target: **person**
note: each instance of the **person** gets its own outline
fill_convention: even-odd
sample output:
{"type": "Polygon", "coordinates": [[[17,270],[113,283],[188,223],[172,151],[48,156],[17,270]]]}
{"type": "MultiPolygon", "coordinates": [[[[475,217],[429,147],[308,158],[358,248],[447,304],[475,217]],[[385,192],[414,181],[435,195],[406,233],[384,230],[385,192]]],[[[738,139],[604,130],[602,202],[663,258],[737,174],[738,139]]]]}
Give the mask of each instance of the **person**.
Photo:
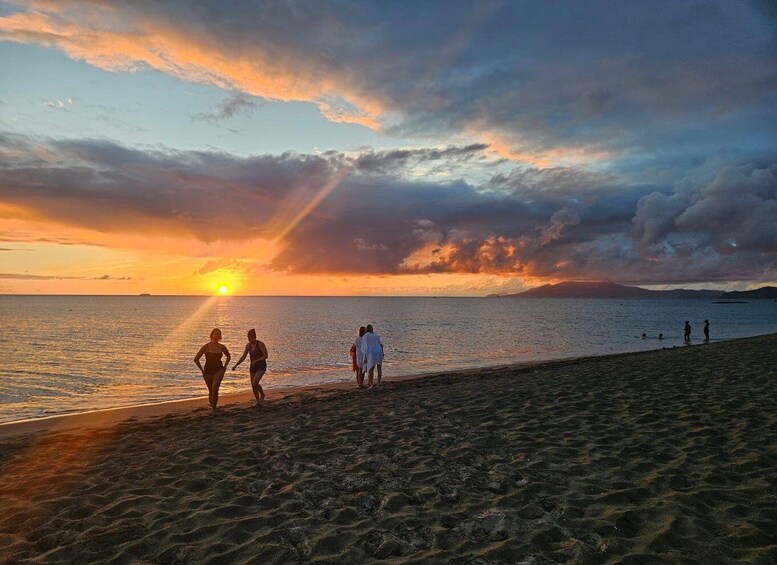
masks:
{"type": "Polygon", "coordinates": [[[266,346],[262,341],[258,340],[255,329],[250,329],[247,333],[248,341],[242,355],[232,368],[232,372],[244,361],[247,355],[250,355],[249,375],[252,391],[255,397],[257,407],[265,398],[265,394],[260,384],[260,382],[267,369],[268,352],[266,346]]]}
{"type": "Polygon", "coordinates": [[[225,371],[231,357],[228,348],[219,342],[223,338],[220,329],[214,328],[210,334],[210,341],[201,347],[194,359],[195,363],[200,369],[209,391],[209,403],[213,412],[217,408],[219,388],[224,376],[225,371]],[[206,362],[204,368],[199,361],[204,354],[206,358],[206,362]],[[223,355],[226,355],[226,364],[222,364],[221,359],[223,355]]]}
{"type": "Polygon", "coordinates": [[[663,333],[659,333],[658,338],[659,340],[663,340],[663,333]]]}
{"type": "Polygon", "coordinates": [[[368,372],[368,386],[371,387],[380,385],[382,377],[382,365],[384,354],[382,342],[378,334],[374,333],[373,326],[368,324],[366,327],[366,332],[362,339],[362,356],[364,362],[363,369],[368,372]],[[377,381],[373,385],[375,369],[377,368],[377,381]]]}
{"type": "Polygon", "coordinates": [[[364,369],[363,371],[364,364],[362,346],[363,337],[365,333],[366,329],[364,326],[360,326],[358,330],[358,334],[351,347],[352,366],[356,376],[357,384],[358,388],[364,388],[364,369]]]}
{"type": "Polygon", "coordinates": [[[691,330],[691,326],[689,322],[690,321],[685,321],[684,330],[684,339],[687,343],[688,342],[690,341],[691,330]]]}
{"type": "Polygon", "coordinates": [[[641,338],[642,339],[646,339],[647,337],[646,333],[642,333],[641,338]]]}
{"type": "Polygon", "coordinates": [[[710,324],[709,322],[706,318],[704,321],[704,325],[703,330],[706,342],[707,340],[708,342],[710,338],[710,334],[709,330],[710,324]]]}

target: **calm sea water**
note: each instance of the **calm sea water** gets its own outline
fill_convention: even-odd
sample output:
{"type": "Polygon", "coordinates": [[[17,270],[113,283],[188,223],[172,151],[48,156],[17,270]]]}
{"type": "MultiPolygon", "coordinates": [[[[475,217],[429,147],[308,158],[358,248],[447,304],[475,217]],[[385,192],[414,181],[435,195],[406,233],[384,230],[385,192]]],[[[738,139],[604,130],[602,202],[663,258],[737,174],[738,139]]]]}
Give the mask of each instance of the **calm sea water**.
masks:
{"type": "MultiPolygon", "coordinates": [[[[0,340],[4,357],[0,366],[0,422],[88,410],[200,396],[207,391],[192,358],[213,327],[220,327],[234,362],[244,349],[246,330],[253,327],[268,347],[271,360],[262,384],[272,388],[352,380],[348,350],[359,324],[373,323],[386,348],[385,376],[396,376],[449,369],[682,346],[682,325],[687,318],[693,325],[693,344],[702,343],[702,320],[710,318],[713,340],[777,332],[777,301],[753,301],[743,304],[717,304],[696,300],[441,298],[128,297],[70,296],[0,296],[0,340]],[[662,341],[656,339],[660,331],[666,338],[662,341]],[[644,331],[650,339],[639,339],[644,331]]],[[[249,391],[247,362],[235,372],[227,371],[222,392],[249,391]]]]}

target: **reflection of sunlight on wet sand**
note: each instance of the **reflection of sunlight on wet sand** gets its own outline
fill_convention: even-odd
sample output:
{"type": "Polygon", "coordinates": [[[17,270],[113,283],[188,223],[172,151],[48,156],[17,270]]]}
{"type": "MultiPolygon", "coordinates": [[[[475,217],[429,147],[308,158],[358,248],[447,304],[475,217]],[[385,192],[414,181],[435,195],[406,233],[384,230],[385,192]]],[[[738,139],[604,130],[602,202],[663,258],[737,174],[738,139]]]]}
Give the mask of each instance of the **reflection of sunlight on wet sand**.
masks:
{"type": "MultiPolygon", "coordinates": [[[[23,481],[17,481],[18,489],[15,494],[20,501],[28,500],[42,490],[53,491],[60,488],[60,496],[66,495],[67,481],[48,481],[44,477],[60,477],[87,469],[89,465],[88,456],[84,455],[86,447],[93,447],[98,443],[108,443],[112,440],[118,421],[112,426],[99,427],[101,423],[112,421],[112,410],[91,413],[88,424],[65,437],[52,435],[58,431],[59,426],[55,424],[33,442],[26,452],[18,457],[4,469],[4,475],[24,477],[23,481]],[[57,457],[51,457],[50,452],[54,445],[57,449],[57,457]],[[63,442],[67,442],[65,448],[61,447],[63,442]]],[[[189,335],[191,325],[196,324],[214,305],[220,297],[214,296],[207,299],[164,338],[155,343],[147,350],[149,358],[156,358],[157,354],[164,352],[171,352],[194,356],[197,348],[190,343],[189,335]]],[[[140,406],[125,408],[126,419],[130,418],[140,406]]],[[[135,367],[130,366],[127,373],[131,377],[135,367]]],[[[110,387],[114,395],[117,387],[110,387]]]]}

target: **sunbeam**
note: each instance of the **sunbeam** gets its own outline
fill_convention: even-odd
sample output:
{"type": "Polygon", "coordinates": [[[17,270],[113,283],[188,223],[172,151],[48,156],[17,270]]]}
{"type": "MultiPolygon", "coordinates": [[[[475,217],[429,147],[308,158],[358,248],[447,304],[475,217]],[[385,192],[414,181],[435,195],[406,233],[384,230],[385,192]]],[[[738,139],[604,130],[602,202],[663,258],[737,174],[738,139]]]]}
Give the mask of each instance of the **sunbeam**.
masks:
{"type": "MultiPolygon", "coordinates": [[[[330,194],[339,186],[352,171],[353,167],[345,167],[340,171],[327,183],[306,203],[301,208],[276,235],[272,242],[276,246],[280,244],[289,233],[306,217],[330,194]]],[[[284,211],[294,209],[291,207],[286,207],[284,211]]]]}

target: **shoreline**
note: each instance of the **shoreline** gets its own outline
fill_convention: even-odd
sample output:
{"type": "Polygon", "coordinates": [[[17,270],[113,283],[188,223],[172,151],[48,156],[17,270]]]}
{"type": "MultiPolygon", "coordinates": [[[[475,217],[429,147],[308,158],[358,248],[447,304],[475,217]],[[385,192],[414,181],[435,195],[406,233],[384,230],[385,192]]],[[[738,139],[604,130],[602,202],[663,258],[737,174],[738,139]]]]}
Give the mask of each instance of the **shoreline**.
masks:
{"type": "Polygon", "coordinates": [[[682,347],[459,372],[406,380],[394,379],[368,392],[345,386],[314,387],[276,394],[261,409],[231,404],[214,416],[208,408],[190,409],[186,401],[164,417],[128,419],[115,424],[0,438],[0,563],[161,563],[179,565],[186,563],[475,563],[772,563],[777,555],[774,488],[777,465],[777,334],[712,343],[707,347],[682,347]]]}
{"type": "MultiPolygon", "coordinates": [[[[137,421],[177,414],[184,414],[202,411],[204,417],[210,413],[207,403],[207,396],[195,397],[61,414],[0,423],[0,438],[7,438],[26,434],[99,427],[130,421],[137,421]]],[[[717,340],[708,343],[700,342],[690,345],[667,347],[657,349],[584,356],[561,357],[544,360],[492,365],[477,365],[471,367],[384,377],[382,382],[390,383],[476,374],[481,372],[537,370],[571,364],[639,355],[649,355],[662,351],[756,339],[777,335],[777,332],[755,336],[717,340]]],[[[340,390],[355,390],[355,378],[349,381],[269,389],[265,389],[266,398],[265,403],[303,395],[322,394],[340,390]]],[[[253,403],[254,397],[250,391],[220,395],[219,410],[246,403],[253,403]]]]}

